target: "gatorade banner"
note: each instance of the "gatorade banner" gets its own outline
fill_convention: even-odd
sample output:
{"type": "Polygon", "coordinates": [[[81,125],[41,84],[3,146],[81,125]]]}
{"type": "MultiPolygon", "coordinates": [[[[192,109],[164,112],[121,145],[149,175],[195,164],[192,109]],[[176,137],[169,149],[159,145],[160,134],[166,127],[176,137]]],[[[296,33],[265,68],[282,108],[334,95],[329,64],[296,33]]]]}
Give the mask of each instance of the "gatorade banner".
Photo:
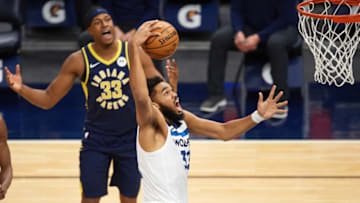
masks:
{"type": "Polygon", "coordinates": [[[76,25],[76,19],[74,1],[76,0],[38,0],[36,1],[31,1],[27,6],[27,12],[26,25],[30,27],[45,27],[68,26],[72,26],[76,25]]]}
{"type": "Polygon", "coordinates": [[[5,66],[9,68],[9,70],[13,73],[15,73],[15,69],[17,64],[20,64],[20,60],[19,56],[11,56],[13,57],[5,58],[0,58],[0,87],[6,87],[8,86],[6,80],[4,69],[5,66]]]}
{"type": "Polygon", "coordinates": [[[170,3],[165,4],[164,13],[165,20],[169,21],[169,22],[175,26],[178,31],[209,31],[211,32],[217,30],[218,20],[218,12],[219,6],[217,1],[213,2],[199,4],[192,4],[170,3]]]}

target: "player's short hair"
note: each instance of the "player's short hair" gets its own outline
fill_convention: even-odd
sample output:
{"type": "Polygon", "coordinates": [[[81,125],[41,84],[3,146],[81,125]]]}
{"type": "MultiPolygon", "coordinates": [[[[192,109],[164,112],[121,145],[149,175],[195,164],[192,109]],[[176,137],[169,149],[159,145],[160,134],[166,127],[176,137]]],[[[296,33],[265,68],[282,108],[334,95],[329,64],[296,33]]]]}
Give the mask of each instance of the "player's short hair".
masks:
{"type": "Polygon", "coordinates": [[[94,6],[92,7],[91,7],[87,13],[85,18],[83,19],[85,20],[84,25],[86,25],[86,27],[90,27],[92,21],[94,17],[95,17],[100,14],[106,14],[110,15],[110,13],[104,8],[100,6],[94,6]]]}
{"type": "Polygon", "coordinates": [[[155,86],[160,83],[164,81],[164,79],[158,76],[155,77],[147,79],[147,85],[150,97],[151,96],[152,96],[155,86]]]}

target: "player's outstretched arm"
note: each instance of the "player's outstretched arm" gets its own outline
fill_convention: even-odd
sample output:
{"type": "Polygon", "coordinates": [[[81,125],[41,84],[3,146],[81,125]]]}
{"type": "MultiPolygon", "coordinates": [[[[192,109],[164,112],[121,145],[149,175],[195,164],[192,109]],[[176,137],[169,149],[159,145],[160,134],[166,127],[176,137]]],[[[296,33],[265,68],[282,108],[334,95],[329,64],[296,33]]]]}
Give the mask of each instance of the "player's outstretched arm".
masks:
{"type": "Polygon", "coordinates": [[[0,114],[0,170],[1,168],[0,177],[0,200],[4,199],[7,191],[11,183],[13,176],[13,172],[11,162],[10,153],[9,148],[7,142],[7,129],[6,124],[4,120],[0,114]]]}
{"type": "Polygon", "coordinates": [[[157,21],[148,21],[141,25],[129,43],[130,43],[130,84],[133,96],[135,101],[136,109],[137,121],[140,127],[147,125],[152,124],[153,118],[153,109],[151,100],[149,96],[146,80],[146,78],[140,57],[140,52],[139,48],[149,37],[155,35],[151,31],[153,30],[152,25],[157,21]]]}
{"type": "Polygon", "coordinates": [[[151,123],[152,117],[152,111],[151,100],[148,94],[148,90],[146,82],[146,78],[143,70],[139,56],[139,48],[137,44],[134,39],[129,42],[130,48],[130,62],[131,66],[130,71],[130,85],[135,102],[136,110],[136,115],[137,121],[140,127],[151,123]]]}
{"type": "Polygon", "coordinates": [[[276,86],[273,86],[268,97],[264,102],[262,92],[259,93],[259,98],[257,106],[257,110],[252,114],[240,119],[229,121],[225,123],[221,123],[200,118],[193,114],[189,112],[185,111],[185,116],[184,118],[188,126],[190,132],[197,135],[210,137],[227,141],[241,135],[257,125],[257,124],[263,120],[271,118],[275,113],[283,113],[287,111],[279,108],[287,104],[287,101],[282,102],[278,103],[278,102],[284,92],[281,92],[274,97],[276,86]]]}
{"type": "Polygon", "coordinates": [[[9,87],[21,96],[34,105],[44,109],[49,109],[55,105],[62,97],[64,97],[71,88],[73,86],[74,80],[82,75],[84,68],[84,64],[80,50],[69,56],[65,61],[58,75],[45,90],[35,89],[23,84],[21,75],[20,70],[20,65],[16,65],[16,73],[12,74],[7,67],[5,67],[6,79],[9,87]]]}

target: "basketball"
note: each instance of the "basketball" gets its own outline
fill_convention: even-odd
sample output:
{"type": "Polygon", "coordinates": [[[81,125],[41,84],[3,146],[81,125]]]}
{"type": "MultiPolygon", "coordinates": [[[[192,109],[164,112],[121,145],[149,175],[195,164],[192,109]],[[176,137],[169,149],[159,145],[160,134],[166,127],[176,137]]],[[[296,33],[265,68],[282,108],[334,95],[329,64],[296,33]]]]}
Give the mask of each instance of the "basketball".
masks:
{"type": "Polygon", "coordinates": [[[142,46],[145,52],[150,55],[150,57],[154,59],[161,60],[165,59],[173,55],[175,52],[177,48],[179,41],[179,37],[176,29],[169,23],[165,21],[159,21],[155,24],[160,24],[163,26],[162,27],[154,30],[153,32],[158,32],[162,35],[150,37],[142,46]]]}

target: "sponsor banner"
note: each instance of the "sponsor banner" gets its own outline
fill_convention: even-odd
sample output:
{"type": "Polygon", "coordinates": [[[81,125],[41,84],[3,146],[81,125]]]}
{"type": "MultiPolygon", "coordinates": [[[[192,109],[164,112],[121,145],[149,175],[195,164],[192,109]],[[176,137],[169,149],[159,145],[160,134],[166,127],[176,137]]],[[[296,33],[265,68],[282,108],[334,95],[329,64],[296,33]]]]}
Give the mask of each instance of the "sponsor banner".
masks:
{"type": "Polygon", "coordinates": [[[5,66],[9,68],[9,70],[13,73],[15,73],[15,68],[17,64],[20,64],[20,57],[18,56],[11,56],[13,57],[5,58],[0,58],[0,87],[6,87],[8,86],[6,81],[4,69],[5,66]]]}
{"type": "Polygon", "coordinates": [[[165,5],[164,12],[165,20],[169,21],[179,31],[214,31],[217,29],[218,21],[218,9],[219,7],[218,2],[209,2],[211,3],[195,4],[188,4],[172,3],[168,3],[165,5]]]}
{"type": "Polygon", "coordinates": [[[30,27],[44,27],[67,26],[72,26],[76,25],[76,19],[74,1],[76,0],[37,0],[39,1],[34,1],[30,4],[28,4],[27,8],[27,12],[26,25],[30,27]]]}

